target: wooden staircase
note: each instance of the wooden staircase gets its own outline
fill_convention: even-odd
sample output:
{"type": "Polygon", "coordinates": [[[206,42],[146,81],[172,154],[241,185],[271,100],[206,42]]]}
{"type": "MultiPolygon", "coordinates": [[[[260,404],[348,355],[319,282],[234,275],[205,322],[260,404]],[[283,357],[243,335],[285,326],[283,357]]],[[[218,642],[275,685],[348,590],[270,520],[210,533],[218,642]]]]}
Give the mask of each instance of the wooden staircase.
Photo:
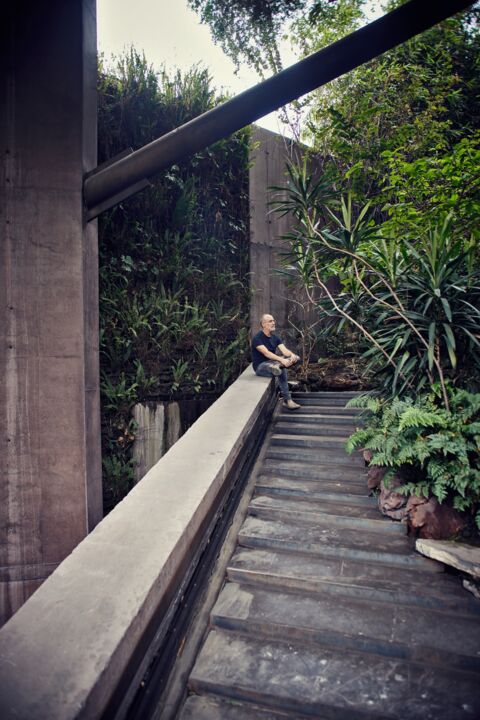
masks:
{"type": "Polygon", "coordinates": [[[463,590],[458,578],[445,572],[443,566],[416,553],[403,525],[380,516],[375,498],[368,496],[362,454],[346,455],[344,441],[357,425],[357,412],[344,406],[353,393],[308,393],[295,396],[302,408],[294,412],[278,407],[255,469],[256,485],[221,592],[211,613],[209,631],[189,679],[189,696],[180,713],[181,720],[238,720],[294,718],[344,719],[381,718],[448,720],[480,718],[480,603],[463,590]]]}

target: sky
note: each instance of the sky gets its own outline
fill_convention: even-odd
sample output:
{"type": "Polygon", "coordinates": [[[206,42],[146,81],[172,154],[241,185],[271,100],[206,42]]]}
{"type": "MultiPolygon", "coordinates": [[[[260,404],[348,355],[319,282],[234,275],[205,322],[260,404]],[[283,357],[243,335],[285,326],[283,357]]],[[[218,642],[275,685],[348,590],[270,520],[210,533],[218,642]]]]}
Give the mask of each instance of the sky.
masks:
{"type": "MultiPolygon", "coordinates": [[[[114,55],[119,55],[132,44],[138,52],[144,51],[147,61],[158,69],[164,65],[170,70],[176,68],[186,70],[198,63],[209,70],[216,88],[237,94],[259,82],[258,76],[252,69],[243,67],[236,76],[233,63],[211,39],[208,26],[201,24],[197,15],[187,7],[186,0],[97,0],[97,18],[98,50],[105,55],[107,61],[114,55]]],[[[276,114],[272,113],[256,123],[274,131],[285,133],[285,129],[277,119],[276,114]]],[[[292,56],[287,65],[295,61],[292,56]]]]}

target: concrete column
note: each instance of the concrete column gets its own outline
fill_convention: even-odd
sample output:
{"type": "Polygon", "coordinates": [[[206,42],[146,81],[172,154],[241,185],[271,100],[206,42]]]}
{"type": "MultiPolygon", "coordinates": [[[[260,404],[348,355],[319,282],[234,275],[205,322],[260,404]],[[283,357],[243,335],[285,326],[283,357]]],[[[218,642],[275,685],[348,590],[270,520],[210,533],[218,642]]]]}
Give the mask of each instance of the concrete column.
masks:
{"type": "Polygon", "coordinates": [[[101,469],[98,379],[98,303],[97,230],[95,224],[84,224],[82,202],[82,174],[96,165],[96,35],[95,0],[52,0],[46,4],[32,0],[18,0],[3,11],[0,26],[0,165],[0,304],[1,308],[0,361],[0,624],[19,607],[101,518],[101,469]]]}
{"type": "Polygon", "coordinates": [[[274,271],[280,267],[281,252],[288,248],[282,238],[291,228],[290,218],[273,213],[269,203],[272,199],[273,193],[268,189],[272,186],[282,186],[287,183],[286,162],[292,150],[292,144],[277,134],[259,127],[255,127],[252,138],[251,166],[249,173],[250,213],[250,264],[252,297],[250,317],[252,333],[258,332],[260,315],[268,312],[274,315],[279,329],[283,334],[288,327],[289,299],[290,294],[285,277],[274,271]]]}

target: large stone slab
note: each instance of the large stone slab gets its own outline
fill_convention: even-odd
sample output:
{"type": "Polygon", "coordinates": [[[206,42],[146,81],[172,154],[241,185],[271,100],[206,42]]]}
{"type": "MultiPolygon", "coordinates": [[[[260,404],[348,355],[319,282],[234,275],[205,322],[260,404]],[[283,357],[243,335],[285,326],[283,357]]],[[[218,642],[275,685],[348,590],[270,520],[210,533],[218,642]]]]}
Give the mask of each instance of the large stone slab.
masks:
{"type": "Polygon", "coordinates": [[[415,542],[417,551],[426,556],[446,564],[473,576],[478,579],[480,578],[480,547],[476,547],[449,541],[419,539],[415,542]]]}

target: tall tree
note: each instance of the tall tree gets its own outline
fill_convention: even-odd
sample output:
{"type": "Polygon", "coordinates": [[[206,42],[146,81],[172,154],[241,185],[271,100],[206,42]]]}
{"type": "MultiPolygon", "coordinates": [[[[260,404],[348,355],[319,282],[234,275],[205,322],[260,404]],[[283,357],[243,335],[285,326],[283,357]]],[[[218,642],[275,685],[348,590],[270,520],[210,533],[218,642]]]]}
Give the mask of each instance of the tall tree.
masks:
{"type": "MultiPolygon", "coordinates": [[[[329,21],[336,12],[335,7],[345,5],[344,0],[188,0],[189,5],[199,14],[202,21],[210,26],[213,39],[235,63],[238,69],[241,62],[245,62],[256,69],[261,76],[268,72],[278,72],[282,65],[279,49],[279,41],[290,22],[304,15],[313,22],[324,15],[329,21]]],[[[366,0],[348,0],[347,4],[357,8],[362,6],[366,0]]]]}

